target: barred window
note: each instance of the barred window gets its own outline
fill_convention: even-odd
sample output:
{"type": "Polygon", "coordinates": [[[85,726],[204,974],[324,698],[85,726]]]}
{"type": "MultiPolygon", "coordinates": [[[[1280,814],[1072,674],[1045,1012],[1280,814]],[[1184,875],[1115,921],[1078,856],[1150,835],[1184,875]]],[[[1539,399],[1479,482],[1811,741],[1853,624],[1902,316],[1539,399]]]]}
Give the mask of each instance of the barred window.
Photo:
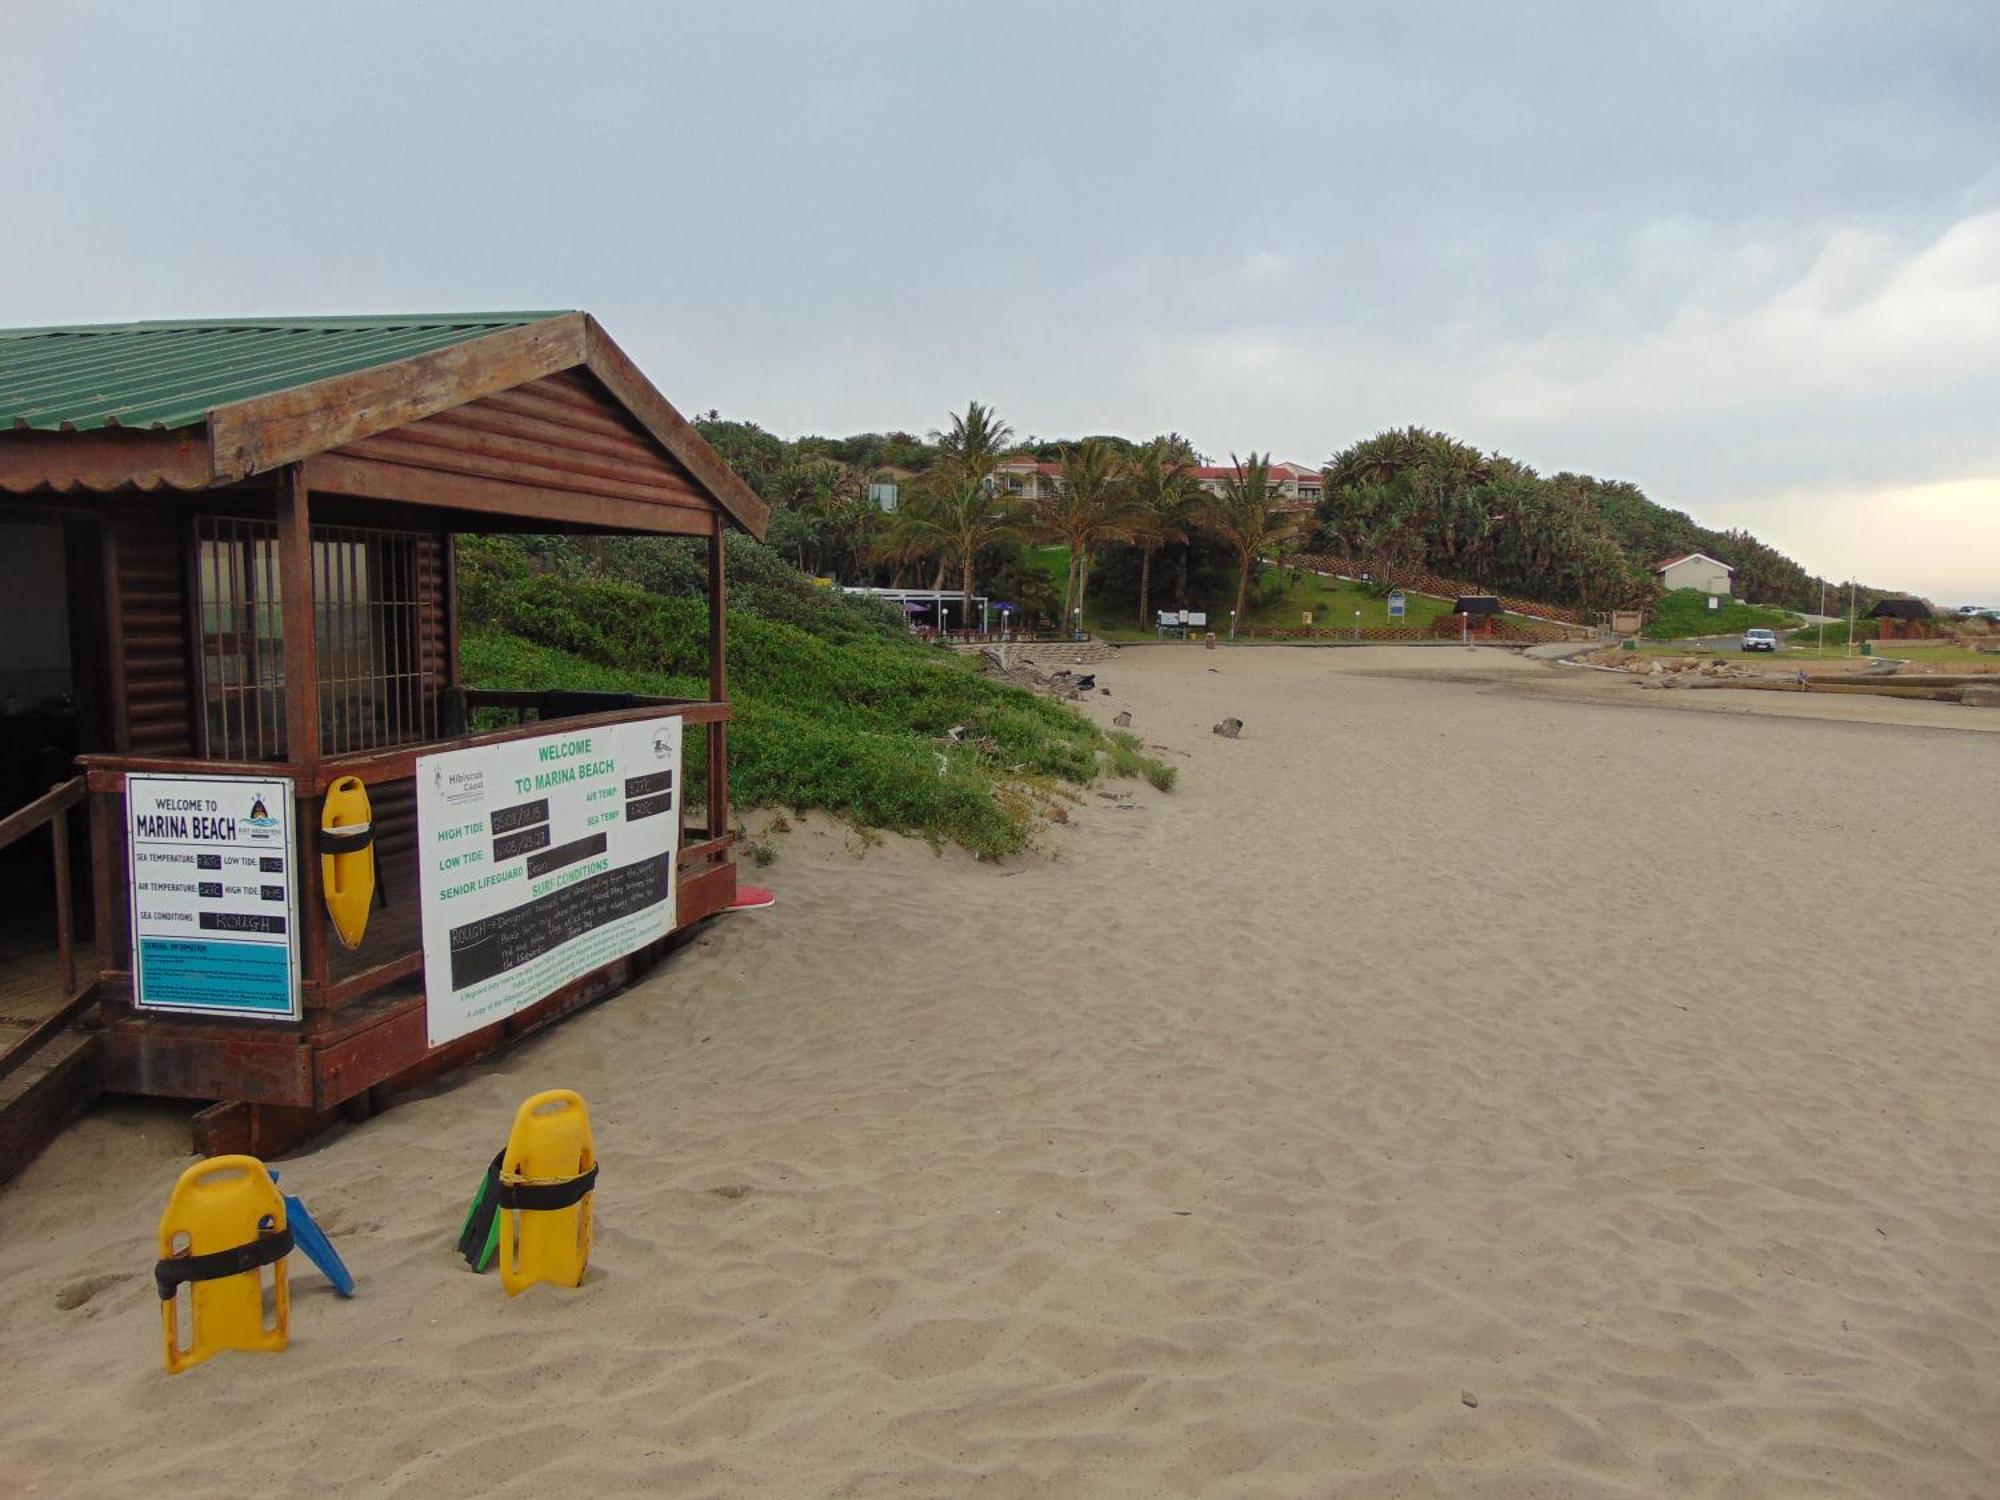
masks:
{"type": "MultiPolygon", "coordinates": [[[[419,534],[352,527],[314,526],[312,548],[321,750],[329,755],[435,738],[437,698],[426,688],[423,603],[432,557],[419,534]]],[[[275,522],[201,516],[195,523],[202,637],[201,664],[208,755],[231,759],[273,759],[286,754],[282,602],[275,522]]]]}

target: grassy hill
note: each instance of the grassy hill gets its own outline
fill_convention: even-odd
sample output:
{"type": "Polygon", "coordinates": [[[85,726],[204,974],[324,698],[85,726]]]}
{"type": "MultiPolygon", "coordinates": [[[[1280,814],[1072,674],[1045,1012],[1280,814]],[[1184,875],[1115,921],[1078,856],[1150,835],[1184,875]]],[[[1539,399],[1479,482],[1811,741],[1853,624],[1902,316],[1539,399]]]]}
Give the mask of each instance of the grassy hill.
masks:
{"type": "Polygon", "coordinates": [[[1708,607],[1709,595],[1700,590],[1684,589],[1665,593],[1648,613],[1644,628],[1645,637],[1658,640],[1738,633],[1754,627],[1785,631],[1803,623],[1800,617],[1784,610],[1750,605],[1726,598],[1714,611],[1708,607]]]}
{"type": "MultiPolygon", "coordinates": [[[[1269,567],[1253,586],[1249,617],[1241,625],[1271,627],[1300,625],[1303,611],[1313,610],[1315,625],[1335,628],[1352,625],[1359,610],[1363,627],[1390,626],[1386,600],[1348,581],[1269,567]]],[[[1155,639],[1157,627],[1138,618],[1135,598],[1110,597],[1108,591],[1085,597],[1085,624],[1092,634],[1111,641],[1155,639]]],[[[1026,565],[1046,576],[1059,598],[1069,550],[1061,546],[1035,546],[1026,549],[1026,565]]],[[[1233,575],[1227,587],[1191,597],[1188,608],[1207,611],[1211,628],[1225,635],[1234,598],[1233,575]]],[[[1450,603],[1413,594],[1408,596],[1405,626],[1424,626],[1450,611],[1450,603]]],[[[1156,577],[1150,609],[1173,607],[1171,581],[1156,577]]]]}
{"type": "MultiPolygon", "coordinates": [[[[862,826],[957,843],[986,858],[1025,848],[1050,808],[1103,775],[1141,776],[1166,790],[1175,776],[1128,735],[1107,735],[1078,711],[984,676],[965,658],[912,641],[900,620],[864,602],[818,588],[752,543],[732,541],[732,584],[728,660],[735,717],[730,732],[732,800],[738,805],[826,809],[862,826]],[[966,730],[962,744],[946,738],[959,725],[966,730]]],[[[675,542],[628,542],[616,553],[557,539],[479,538],[459,541],[463,671],[469,686],[521,689],[565,687],[696,698],[706,694],[706,611],[693,549],[675,542]],[[665,594],[633,580],[639,576],[684,587],[665,594]]],[[[699,739],[688,745],[690,797],[706,772],[699,739]]]]}

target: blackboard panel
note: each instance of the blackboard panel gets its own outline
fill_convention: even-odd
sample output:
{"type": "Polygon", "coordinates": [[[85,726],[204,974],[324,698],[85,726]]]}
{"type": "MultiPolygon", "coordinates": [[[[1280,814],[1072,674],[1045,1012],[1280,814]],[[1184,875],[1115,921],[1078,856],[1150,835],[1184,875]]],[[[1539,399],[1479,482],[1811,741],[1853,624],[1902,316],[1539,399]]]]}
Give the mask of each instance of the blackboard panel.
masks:
{"type": "Polygon", "coordinates": [[[615,868],[512,909],[450,930],[452,988],[461,990],[527,962],[597,928],[668,899],[673,853],[667,853],[627,866],[615,868]]]}

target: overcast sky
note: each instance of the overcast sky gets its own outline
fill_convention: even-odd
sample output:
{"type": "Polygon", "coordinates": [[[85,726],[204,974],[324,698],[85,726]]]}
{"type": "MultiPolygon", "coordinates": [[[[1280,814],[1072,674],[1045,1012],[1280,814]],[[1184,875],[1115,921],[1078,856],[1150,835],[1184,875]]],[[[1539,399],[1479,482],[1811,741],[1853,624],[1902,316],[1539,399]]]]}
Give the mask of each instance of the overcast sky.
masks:
{"type": "Polygon", "coordinates": [[[208,315],[583,307],[594,313],[685,412],[717,408],[785,434],[935,427],[971,397],[995,403],[1022,435],[1179,430],[1215,456],[1254,448],[1309,462],[1384,426],[1424,423],[1537,466],[1626,478],[1707,524],[1748,527],[1818,571],[2000,606],[2000,0],[1297,4],[509,4],[102,4],[9,0],[0,7],[0,139],[10,147],[0,223],[0,324],[208,315]]]}

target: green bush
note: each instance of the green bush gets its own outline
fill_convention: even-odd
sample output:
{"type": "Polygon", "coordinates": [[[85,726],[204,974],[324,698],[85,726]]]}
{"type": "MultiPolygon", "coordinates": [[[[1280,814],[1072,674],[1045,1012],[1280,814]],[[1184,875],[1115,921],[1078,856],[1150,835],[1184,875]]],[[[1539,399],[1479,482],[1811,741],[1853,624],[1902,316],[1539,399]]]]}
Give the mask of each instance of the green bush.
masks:
{"type": "MultiPolygon", "coordinates": [[[[734,716],[730,732],[732,801],[741,806],[787,806],[832,811],[858,824],[958,843],[984,857],[1015,853],[1030,841],[1040,809],[1067,786],[1088,784],[1103,770],[1171,786],[1173,770],[1144,755],[1131,737],[1109,738],[1080,712],[984,676],[966,659],[913,641],[902,627],[878,633],[817,591],[826,610],[809,618],[821,631],[737,608],[729,611],[727,663],[734,716]]],[[[537,571],[530,551],[488,546],[461,553],[462,666],[470,686],[524,689],[566,687],[697,698],[706,697],[707,607],[697,596],[658,597],[634,584],[577,570],[537,571]]],[[[686,772],[692,796],[705,770],[691,736],[686,772]]]]}
{"type": "Polygon", "coordinates": [[[1783,631],[1803,623],[1799,617],[1783,610],[1749,605],[1732,599],[1724,599],[1718,609],[1708,609],[1709,594],[1693,589],[1682,589],[1665,593],[1648,613],[1643,632],[1648,639],[1672,640],[1698,636],[1732,634],[1759,627],[1783,631]]]}

